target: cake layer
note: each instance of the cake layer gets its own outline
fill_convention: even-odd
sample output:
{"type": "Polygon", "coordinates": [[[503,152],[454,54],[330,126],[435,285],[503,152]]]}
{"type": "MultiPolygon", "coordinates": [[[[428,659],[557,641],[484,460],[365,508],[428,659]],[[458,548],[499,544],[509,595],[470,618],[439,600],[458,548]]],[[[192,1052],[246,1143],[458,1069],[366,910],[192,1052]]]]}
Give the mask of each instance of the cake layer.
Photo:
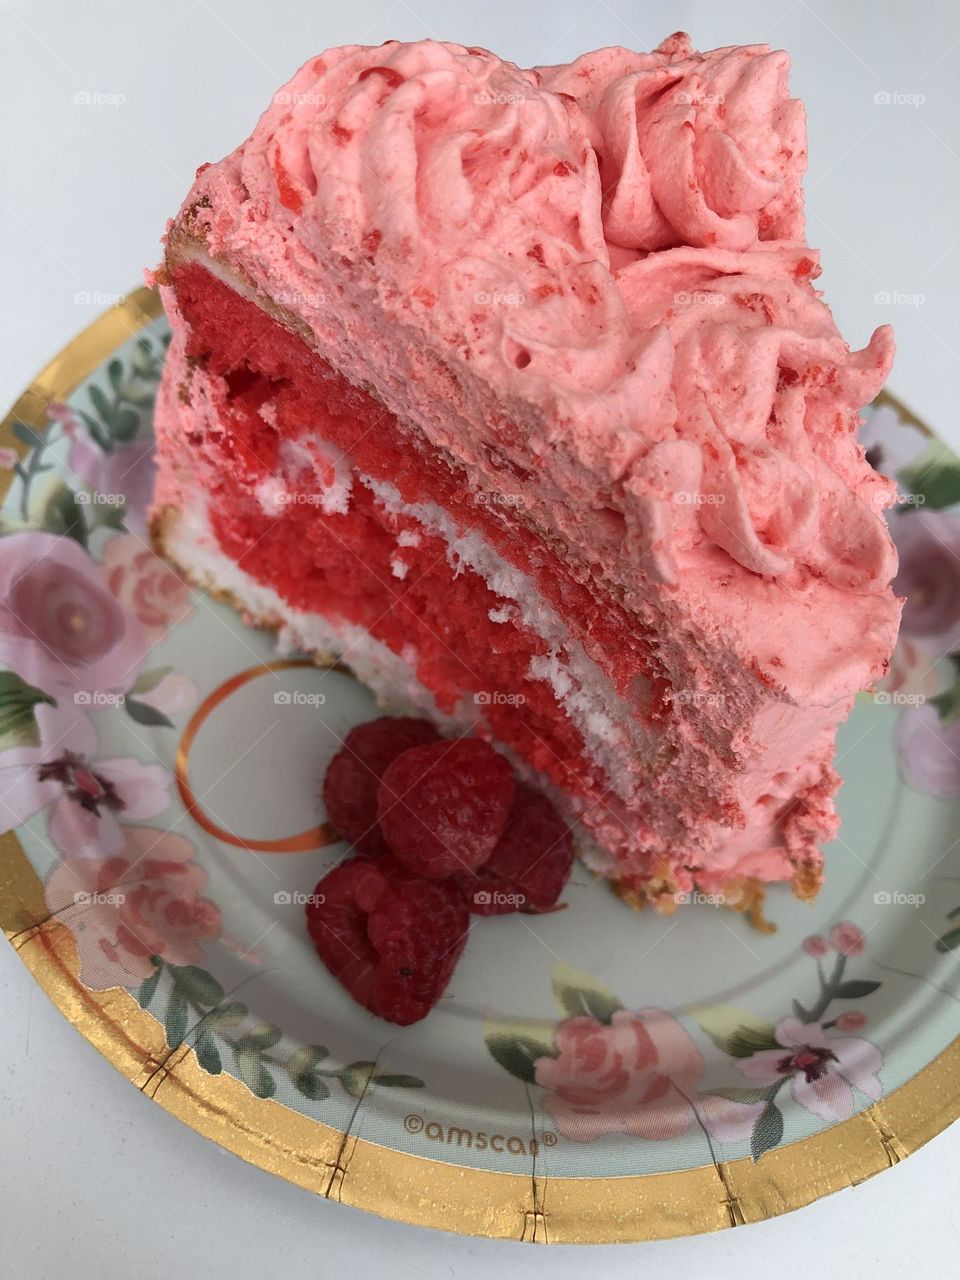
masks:
{"type": "MultiPolygon", "coordinates": [[[[166,297],[175,330],[157,414],[161,469],[159,509],[204,511],[206,552],[241,566],[245,587],[237,595],[270,589],[285,611],[353,637],[366,635],[410,666],[409,679],[428,692],[438,710],[491,735],[567,798],[565,808],[593,838],[594,864],[627,883],[646,883],[652,876],[684,884],[694,874],[789,878],[799,867],[816,868],[816,841],[831,833],[833,776],[827,767],[838,708],[785,708],[755,684],[753,706],[742,688],[674,690],[649,652],[646,673],[640,670],[640,639],[621,607],[574,582],[565,563],[502,520],[505,505],[464,502],[465,487],[424,451],[411,451],[398,423],[374,398],[343,380],[296,335],[194,262],[174,270],[176,298],[166,297]]],[[[198,567],[183,550],[175,556],[189,573],[198,567]]],[[[331,643],[337,655],[351,662],[351,648],[331,643]]]]}
{"type": "MultiPolygon", "coordinates": [[[[889,330],[878,330],[864,351],[850,352],[814,287],[818,256],[802,243],[803,110],[786,93],[786,57],[759,46],[698,54],[678,35],[649,55],[603,49],[568,66],[524,71],[485,51],[430,41],[333,50],[308,62],[274,99],[249,140],[218,164],[202,168],[169,235],[161,281],[174,335],[158,410],[161,461],[157,519],[166,527],[176,511],[200,511],[195,553],[239,566],[238,595],[273,599],[277,616],[379,647],[444,714],[492,736],[566,799],[607,874],[650,895],[733,877],[790,878],[804,895],[816,887],[822,841],[834,833],[834,735],[856,692],[884,673],[900,613],[889,587],[896,561],[882,515],[894,488],[867,465],[856,439],[857,409],[878,391],[893,356],[889,330]]],[[[187,531],[177,554],[194,570],[187,531]]]]}

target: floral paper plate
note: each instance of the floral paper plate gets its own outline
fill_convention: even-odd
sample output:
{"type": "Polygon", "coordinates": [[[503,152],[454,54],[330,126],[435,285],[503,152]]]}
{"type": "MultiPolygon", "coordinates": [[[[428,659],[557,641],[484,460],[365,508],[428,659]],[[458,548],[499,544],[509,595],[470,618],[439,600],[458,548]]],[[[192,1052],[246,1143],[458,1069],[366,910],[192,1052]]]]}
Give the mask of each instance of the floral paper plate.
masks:
{"type": "Polygon", "coordinates": [[[840,735],[842,833],[827,855],[827,885],[812,907],[774,892],[767,909],[779,929],[766,936],[708,901],[668,916],[633,912],[579,868],[560,913],[479,920],[446,998],[423,1024],[399,1030],[357,1008],[312,956],[302,905],[322,872],[345,853],[324,824],[317,780],[348,726],[377,714],[370,695],[345,671],[277,654],[272,635],[254,631],[208,594],[192,593],[147,547],[143,519],[152,484],[150,416],[168,333],[155,295],[142,289],[99,320],[50,365],[18,402],[3,428],[0,560],[0,815],[0,921],[24,962],[72,1022],[143,1092],[223,1147],[321,1194],[399,1219],[463,1232],[544,1242],[634,1240],[705,1231],[769,1217],[866,1178],[901,1159],[960,1114],[960,514],[960,463],[893,400],[873,406],[864,432],[873,463],[899,479],[902,503],[890,516],[903,561],[899,586],[913,597],[886,689],[861,699],[840,735]]]}

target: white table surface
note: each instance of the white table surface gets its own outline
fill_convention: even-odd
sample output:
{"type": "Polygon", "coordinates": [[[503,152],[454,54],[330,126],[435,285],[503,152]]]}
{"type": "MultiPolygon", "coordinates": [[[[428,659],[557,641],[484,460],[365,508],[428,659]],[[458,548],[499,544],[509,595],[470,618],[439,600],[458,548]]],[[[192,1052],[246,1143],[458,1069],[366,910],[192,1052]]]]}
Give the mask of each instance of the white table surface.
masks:
{"type": "MultiPolygon", "coordinates": [[[[306,57],[334,44],[432,36],[489,46],[525,65],[558,61],[608,42],[647,48],[682,26],[701,47],[765,41],[787,48],[794,60],[793,88],[808,104],[811,160],[807,187],[809,238],[824,254],[823,286],[847,340],[861,346],[881,321],[895,324],[900,350],[890,387],[957,447],[960,265],[960,10],[954,0],[728,1],[514,0],[458,4],[442,0],[351,0],[345,4],[244,0],[169,0],[150,6],[125,0],[0,0],[0,401],[9,404],[45,361],[158,259],[158,234],[181,200],[199,163],[220,157],[247,133],[270,96],[306,57]]],[[[11,1280],[230,1277],[323,1276],[345,1269],[359,1277],[478,1276],[506,1266],[515,1277],[603,1273],[607,1277],[798,1275],[865,1277],[955,1275],[960,1229],[960,1125],[884,1176],[782,1219],[702,1238],[648,1245],[550,1249],[464,1239],[386,1222],[316,1198],[242,1163],[188,1130],[128,1086],[61,1017],[6,946],[0,949],[0,1275],[11,1280]]]]}

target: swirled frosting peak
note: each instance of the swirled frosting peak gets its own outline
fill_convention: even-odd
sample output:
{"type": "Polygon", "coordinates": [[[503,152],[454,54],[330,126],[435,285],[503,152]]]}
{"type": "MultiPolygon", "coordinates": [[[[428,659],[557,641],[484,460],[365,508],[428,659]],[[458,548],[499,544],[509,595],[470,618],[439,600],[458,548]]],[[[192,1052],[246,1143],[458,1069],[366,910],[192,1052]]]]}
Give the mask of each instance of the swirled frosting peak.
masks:
{"type": "Polygon", "coordinates": [[[893,551],[881,516],[893,489],[869,469],[855,440],[857,410],[877,393],[893,359],[891,334],[881,328],[861,352],[851,352],[814,287],[818,256],[802,244],[801,180],[806,156],[802,107],[787,94],[787,56],[758,45],[699,54],[678,34],[650,54],[604,48],[563,67],[524,70],[484,50],[430,41],[336,48],[308,61],[274,98],[248,141],[220,163],[201,171],[181,213],[179,228],[297,317],[346,373],[362,382],[376,372],[386,401],[462,464],[477,484],[509,489],[518,512],[586,545],[596,529],[609,529],[625,590],[645,577],[676,588],[725,566],[795,587],[820,579],[844,591],[881,594],[893,573],[893,551]]]}

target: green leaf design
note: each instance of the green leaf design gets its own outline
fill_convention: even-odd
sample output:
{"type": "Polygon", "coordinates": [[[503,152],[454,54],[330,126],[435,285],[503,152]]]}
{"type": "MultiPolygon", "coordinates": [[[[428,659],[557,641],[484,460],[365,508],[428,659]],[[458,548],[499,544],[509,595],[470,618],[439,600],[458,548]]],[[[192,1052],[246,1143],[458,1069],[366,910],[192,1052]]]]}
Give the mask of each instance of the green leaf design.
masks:
{"type": "Polygon", "coordinates": [[[373,1077],[374,1083],[389,1088],[424,1088],[424,1082],[421,1078],[406,1074],[378,1074],[373,1077]]]}
{"type": "Polygon", "coordinates": [[[286,1067],[292,1079],[304,1073],[309,1073],[324,1059],[328,1056],[328,1050],[322,1046],[302,1046],[293,1053],[287,1062],[286,1067]]]}
{"type": "Polygon", "coordinates": [[[104,452],[112,452],[113,446],[109,436],[98,421],[89,414],[81,410],[80,416],[84,422],[91,437],[104,452]]]}
{"type": "Polygon", "coordinates": [[[377,1063],[363,1060],[349,1063],[340,1071],[340,1080],[343,1087],[349,1095],[357,1099],[364,1096],[373,1078],[377,1063]]]}
{"type": "Polygon", "coordinates": [[[282,1029],[273,1024],[263,1022],[256,1025],[237,1040],[237,1048],[257,1050],[258,1052],[274,1047],[282,1038],[282,1029]]]}
{"type": "Polygon", "coordinates": [[[182,1043],[186,1033],[189,1015],[189,1007],[187,999],[180,987],[175,984],[169,999],[164,1023],[165,1027],[165,1037],[168,1045],[172,1050],[182,1043]]]}
{"type": "Polygon", "coordinates": [[[248,1015],[248,1008],[244,1003],[234,1001],[223,1005],[211,1011],[206,1024],[213,1030],[221,1031],[233,1028],[240,1025],[248,1015]]]}
{"type": "Polygon", "coordinates": [[[590,1016],[605,1024],[609,1024],[615,1012],[623,1008],[622,1003],[614,993],[598,982],[589,974],[575,970],[560,962],[554,969],[552,979],[553,992],[560,1010],[567,1016],[590,1016]]]}
{"type": "Polygon", "coordinates": [[[555,1042],[555,1030],[553,1024],[547,1022],[498,1020],[489,1019],[485,1022],[484,1033],[486,1046],[491,1055],[503,1068],[516,1077],[529,1083],[536,1083],[535,1068],[536,1059],[544,1057],[555,1057],[559,1054],[555,1042]]]}
{"type": "Polygon", "coordinates": [[[88,389],[89,396],[95,410],[104,425],[111,429],[113,424],[114,410],[102,389],[95,385],[91,385],[88,389]]]}
{"type": "Polygon", "coordinates": [[[114,391],[117,391],[123,378],[123,364],[120,359],[116,358],[109,362],[107,369],[109,379],[114,391]]]}
{"type": "Polygon", "coordinates": [[[751,1155],[755,1164],[765,1152],[778,1145],[782,1139],[784,1130],[783,1115],[775,1102],[770,1101],[759,1117],[753,1131],[751,1138],[751,1155]]]}
{"type": "Polygon", "coordinates": [[[799,1020],[805,1023],[813,1021],[811,1011],[804,1006],[798,999],[792,999],[792,1005],[793,1013],[799,1020]]]}
{"type": "Polygon", "coordinates": [[[693,1006],[689,1011],[701,1028],[722,1052],[736,1058],[744,1058],[763,1050],[779,1047],[773,1024],[732,1006],[693,1006]]]}
{"type": "Polygon", "coordinates": [[[24,444],[31,448],[36,448],[41,447],[44,443],[44,435],[34,427],[19,420],[13,423],[13,431],[15,436],[24,444]]]}
{"type": "Polygon", "coordinates": [[[935,944],[936,950],[941,953],[946,953],[954,950],[960,947],[960,925],[939,937],[935,944]]]}
{"type": "Polygon", "coordinates": [[[207,971],[197,966],[170,966],[176,985],[188,999],[202,1006],[217,1006],[224,1000],[224,991],[222,985],[207,971]]]}
{"type": "Polygon", "coordinates": [[[162,967],[157,967],[154,971],[141,985],[137,992],[136,999],[142,1008],[147,1008],[155,995],[162,971],[162,967]]]}
{"type": "Polygon", "coordinates": [[[141,673],[131,687],[130,692],[135,693],[145,693],[156,687],[165,677],[173,671],[173,666],[168,665],[152,668],[141,673]]]}
{"type": "Polygon", "coordinates": [[[262,1063],[259,1052],[250,1048],[238,1048],[234,1046],[234,1057],[238,1076],[257,1097],[266,1098],[274,1096],[277,1087],[275,1079],[262,1063]]]}
{"type": "Polygon", "coordinates": [[[195,1046],[195,1050],[199,1064],[204,1071],[212,1075],[219,1075],[222,1071],[222,1062],[220,1053],[211,1035],[204,1031],[198,1035],[195,1046]]]}
{"type": "Polygon", "coordinates": [[[739,1103],[753,1104],[764,1100],[768,1096],[766,1090],[762,1088],[739,1087],[735,1086],[711,1088],[705,1092],[739,1103]]]}
{"type": "Polygon", "coordinates": [[[923,454],[908,467],[899,473],[900,478],[908,491],[923,498],[923,505],[934,510],[946,508],[960,502],[960,459],[948,446],[937,440],[931,440],[923,454]]]}
{"type": "Polygon", "coordinates": [[[27,683],[13,671],[0,671],[0,750],[18,747],[37,747],[40,741],[35,709],[40,703],[56,707],[56,700],[41,690],[27,683]]]}
{"type": "Polygon", "coordinates": [[[64,483],[60,482],[55,487],[45,503],[41,520],[42,527],[47,531],[62,536],[71,537],[86,549],[87,543],[87,529],[81,508],[77,502],[75,493],[64,483]]]}
{"type": "Polygon", "coordinates": [[[125,407],[116,412],[112,429],[113,440],[123,443],[129,443],[135,438],[139,430],[140,422],[139,416],[134,409],[125,407]]]}
{"type": "Polygon", "coordinates": [[[123,705],[129,716],[138,724],[150,727],[174,727],[172,721],[164,713],[148,704],[134,699],[128,695],[124,698],[123,705]]]}
{"type": "Polygon", "coordinates": [[[881,987],[880,981],[858,980],[847,980],[830,989],[833,998],[848,999],[858,999],[870,995],[881,987]]]}
{"type": "Polygon", "coordinates": [[[293,1084],[302,1095],[314,1101],[322,1101],[329,1097],[330,1093],[329,1086],[323,1078],[311,1071],[304,1071],[292,1077],[293,1084]]]}

